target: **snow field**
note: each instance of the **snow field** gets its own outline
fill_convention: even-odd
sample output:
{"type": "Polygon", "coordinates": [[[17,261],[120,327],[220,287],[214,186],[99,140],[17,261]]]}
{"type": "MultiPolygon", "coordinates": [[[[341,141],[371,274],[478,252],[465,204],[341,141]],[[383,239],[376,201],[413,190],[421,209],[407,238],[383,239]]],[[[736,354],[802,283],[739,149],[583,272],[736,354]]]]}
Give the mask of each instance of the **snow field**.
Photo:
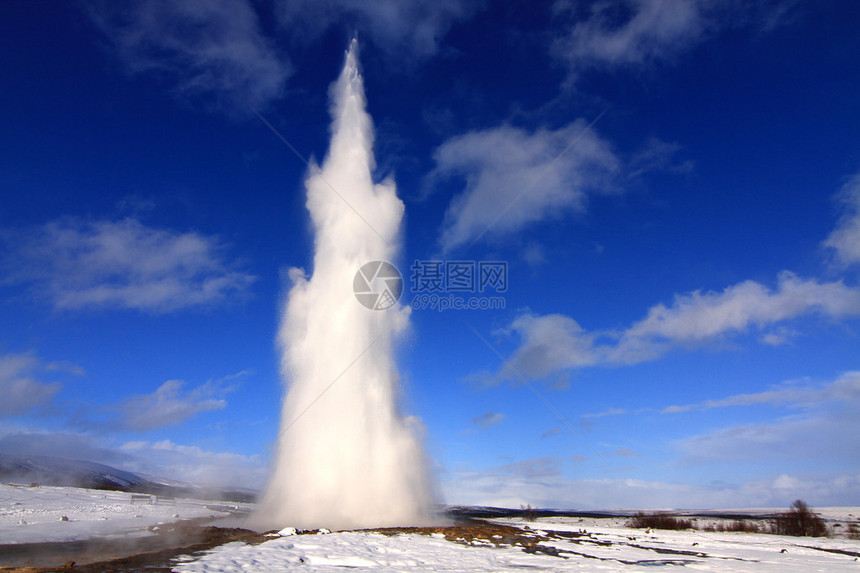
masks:
{"type": "Polygon", "coordinates": [[[323,535],[293,535],[273,539],[256,546],[234,543],[217,548],[199,557],[184,557],[174,563],[173,570],[178,573],[231,573],[258,571],[280,572],[284,571],[337,572],[346,568],[388,571],[463,571],[474,572],[538,570],[551,571],[653,571],[655,566],[684,566],[686,571],[773,572],[860,571],[860,562],[853,556],[823,551],[829,549],[860,553],[860,541],[786,537],[763,534],[713,533],[690,531],[650,531],[630,529],[623,526],[623,520],[582,520],[570,518],[543,518],[533,522],[510,519],[498,519],[491,522],[520,528],[527,539],[533,539],[537,546],[560,553],[561,558],[543,553],[527,553],[519,546],[496,546],[491,541],[477,539],[471,544],[447,541],[443,535],[404,534],[390,537],[370,532],[346,532],[323,535]]]}
{"type": "Polygon", "coordinates": [[[387,571],[522,571],[523,567],[541,570],[554,570],[561,564],[558,558],[540,555],[529,555],[518,550],[501,550],[490,547],[469,547],[448,541],[441,537],[410,534],[390,537],[376,533],[343,532],[324,535],[305,535],[280,538],[255,546],[238,543],[228,544],[210,552],[196,560],[187,559],[174,565],[173,571],[184,573],[205,573],[265,571],[273,573],[298,570],[312,572],[342,571],[346,568],[360,568],[387,571]]]}
{"type": "MultiPolygon", "coordinates": [[[[532,522],[515,519],[488,519],[488,523],[516,527],[521,533],[518,540],[532,552],[523,552],[523,545],[510,545],[500,536],[483,539],[448,541],[442,533],[427,535],[413,533],[388,536],[373,532],[347,532],[296,535],[295,529],[287,527],[264,543],[253,545],[237,542],[221,546],[200,555],[178,557],[172,564],[176,573],[274,571],[340,572],[346,569],[393,571],[466,571],[473,572],[538,570],[549,571],[631,571],[683,566],[685,571],[775,572],[848,571],[860,573],[860,541],[838,538],[800,538],[762,534],[630,529],[624,526],[630,519],[622,516],[611,518],[541,518],[532,522]]],[[[0,544],[71,541],[97,537],[130,537],[150,535],[157,525],[182,519],[225,516],[232,512],[252,509],[252,504],[178,499],[173,503],[131,503],[130,493],[64,487],[0,485],[0,544]]],[[[822,508],[819,513],[830,522],[856,523],[859,508],[822,508]]],[[[764,515],[776,510],[736,510],[736,514],[764,515]]],[[[711,518],[699,518],[700,526],[709,522],[711,518]]]]}
{"type": "Polygon", "coordinates": [[[251,508],[250,504],[211,502],[187,499],[177,499],[173,502],[150,503],[138,501],[131,502],[131,493],[67,487],[40,486],[33,487],[0,484],[0,544],[72,541],[87,538],[152,534],[149,529],[160,524],[184,519],[225,516],[229,514],[230,508],[243,509],[251,508]]]}

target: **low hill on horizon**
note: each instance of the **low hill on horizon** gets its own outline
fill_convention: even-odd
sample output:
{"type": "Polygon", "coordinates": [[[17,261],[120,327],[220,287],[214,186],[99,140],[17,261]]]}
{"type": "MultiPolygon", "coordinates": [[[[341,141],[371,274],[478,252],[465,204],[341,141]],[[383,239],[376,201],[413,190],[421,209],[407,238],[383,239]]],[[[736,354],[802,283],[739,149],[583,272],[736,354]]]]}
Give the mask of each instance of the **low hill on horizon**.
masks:
{"type": "Polygon", "coordinates": [[[86,488],[178,497],[185,497],[242,502],[254,502],[257,492],[240,488],[216,488],[144,476],[95,462],[48,456],[25,456],[0,453],[0,482],[5,483],[79,487],[86,488]]]}

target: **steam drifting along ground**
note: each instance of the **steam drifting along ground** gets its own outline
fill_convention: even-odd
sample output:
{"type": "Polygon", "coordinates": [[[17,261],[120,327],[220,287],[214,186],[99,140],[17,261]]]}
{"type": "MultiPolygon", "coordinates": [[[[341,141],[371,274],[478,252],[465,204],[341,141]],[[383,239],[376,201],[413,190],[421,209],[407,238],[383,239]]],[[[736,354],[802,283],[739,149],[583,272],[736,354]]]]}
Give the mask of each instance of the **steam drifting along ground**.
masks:
{"type": "MultiPolygon", "coordinates": [[[[356,274],[365,264],[396,259],[398,235],[404,208],[391,179],[375,185],[371,176],[374,168],[372,118],[366,113],[363,81],[358,68],[357,42],[353,39],[341,75],[331,89],[333,122],[330,149],[321,169],[313,168],[306,182],[308,207],[316,236],[312,277],[299,268],[290,271],[293,284],[283,315],[279,339],[282,350],[282,372],[289,389],[285,399],[275,465],[255,519],[258,527],[279,529],[283,526],[345,528],[416,524],[429,521],[432,491],[421,445],[397,409],[398,376],[392,349],[395,335],[406,327],[410,309],[396,304],[382,311],[361,305],[352,290],[356,274]]],[[[383,279],[372,286],[383,288],[388,284],[383,279]]]]}

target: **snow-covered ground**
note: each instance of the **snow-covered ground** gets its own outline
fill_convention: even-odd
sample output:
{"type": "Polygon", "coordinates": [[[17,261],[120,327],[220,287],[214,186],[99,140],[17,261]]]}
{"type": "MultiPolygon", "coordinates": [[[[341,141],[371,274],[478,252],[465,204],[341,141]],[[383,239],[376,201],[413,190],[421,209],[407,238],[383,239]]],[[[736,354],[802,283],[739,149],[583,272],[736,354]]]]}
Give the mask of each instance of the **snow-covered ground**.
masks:
{"type": "Polygon", "coordinates": [[[0,484],[0,543],[7,544],[71,541],[99,537],[111,537],[150,534],[149,528],[164,523],[183,519],[226,516],[232,512],[251,508],[248,504],[187,499],[161,500],[156,503],[156,496],[146,496],[147,500],[139,499],[132,502],[132,493],[65,487],[42,486],[34,487],[0,484]]]}
{"type": "MultiPolygon", "coordinates": [[[[627,529],[627,516],[607,518],[578,518],[550,517],[528,522],[517,519],[490,519],[486,523],[513,527],[514,536],[456,539],[441,533],[406,533],[387,536],[377,532],[347,532],[295,535],[275,536],[261,544],[231,543],[199,555],[178,557],[171,565],[177,573],[277,572],[281,571],[336,572],[346,568],[375,569],[386,571],[520,571],[524,568],[549,571],[631,571],[660,566],[682,565],[689,571],[769,572],[774,571],[850,571],[860,573],[860,541],[843,538],[799,538],[763,534],[627,529]]],[[[0,544],[71,541],[99,537],[152,536],[150,529],[163,523],[192,518],[219,517],[252,509],[248,504],[187,499],[154,503],[134,502],[128,493],[65,487],[0,485],[0,544]]],[[[816,508],[830,524],[857,522],[860,508],[816,508]]],[[[767,515],[779,510],[714,510],[714,515],[767,515]]],[[[697,518],[700,525],[708,524],[710,518],[697,518]]]]}
{"type": "Polygon", "coordinates": [[[366,532],[349,532],[278,537],[259,545],[234,543],[222,546],[199,557],[185,557],[175,560],[173,570],[179,573],[216,573],[260,571],[277,572],[287,571],[334,572],[350,567],[389,571],[462,571],[475,572],[536,570],[555,571],[652,571],[655,566],[683,565],[689,571],[767,572],[860,571],[860,562],[856,556],[828,551],[833,550],[860,554],[860,541],[787,537],[762,534],[728,533],[709,533],[693,531],[647,531],[625,528],[623,519],[610,519],[542,518],[532,522],[509,519],[489,520],[494,523],[517,527],[543,551],[558,550],[558,556],[525,552],[522,546],[496,545],[493,540],[449,541],[441,534],[423,535],[414,533],[392,536],[366,532]],[[588,531],[584,536],[565,537],[583,532],[588,531]]]}

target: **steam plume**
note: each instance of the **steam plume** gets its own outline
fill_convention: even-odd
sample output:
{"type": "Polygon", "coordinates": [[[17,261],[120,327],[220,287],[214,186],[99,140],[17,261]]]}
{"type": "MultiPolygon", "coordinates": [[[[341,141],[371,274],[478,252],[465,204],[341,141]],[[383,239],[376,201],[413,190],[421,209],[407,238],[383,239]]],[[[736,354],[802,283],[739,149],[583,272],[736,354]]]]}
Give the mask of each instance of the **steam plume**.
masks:
{"type": "Polygon", "coordinates": [[[391,180],[375,185],[371,177],[374,166],[372,120],[365,110],[366,102],[357,57],[357,43],[353,39],[341,75],[331,89],[332,136],[329,152],[320,170],[314,169],[306,181],[307,203],[316,237],[312,277],[295,268],[289,272],[293,283],[283,314],[278,340],[282,351],[282,373],[288,387],[282,414],[282,427],[275,465],[255,519],[257,526],[344,529],[390,525],[412,525],[429,520],[432,497],[423,451],[412,430],[397,412],[398,378],[392,352],[393,338],[408,325],[409,308],[397,305],[386,310],[370,310],[357,301],[352,290],[356,271],[370,261],[393,260],[404,207],[391,180]]]}

